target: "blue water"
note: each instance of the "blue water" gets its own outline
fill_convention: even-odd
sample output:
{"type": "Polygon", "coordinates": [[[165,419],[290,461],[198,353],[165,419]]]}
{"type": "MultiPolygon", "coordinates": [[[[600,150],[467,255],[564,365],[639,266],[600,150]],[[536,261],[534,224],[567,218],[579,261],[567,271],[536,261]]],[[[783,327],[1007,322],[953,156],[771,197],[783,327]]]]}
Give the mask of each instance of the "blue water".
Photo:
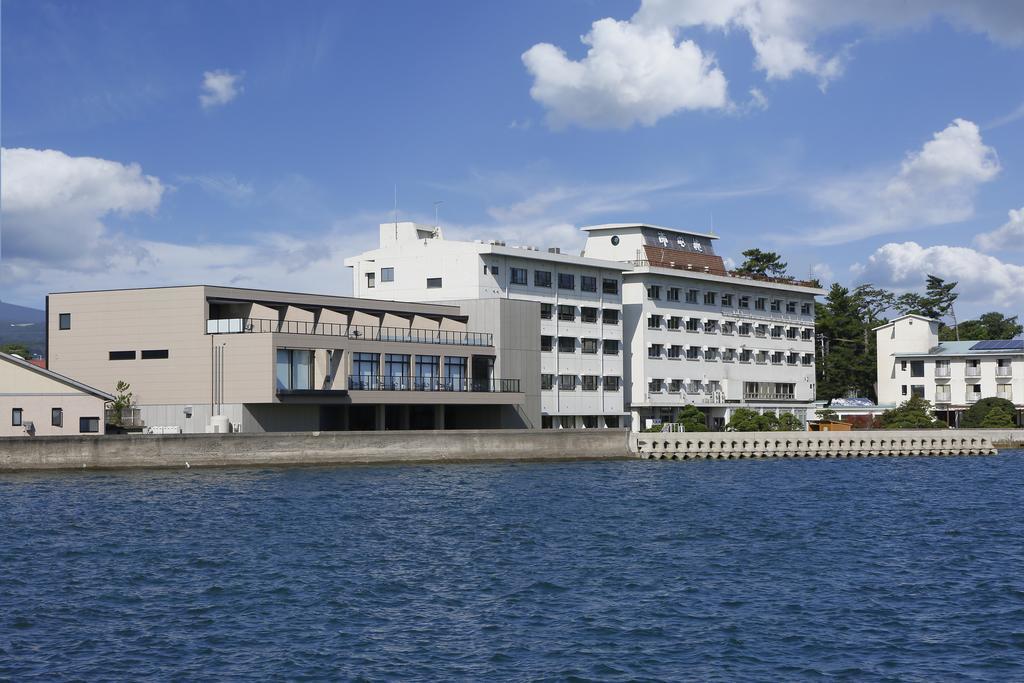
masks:
{"type": "Polygon", "coordinates": [[[1024,680],[1024,451],[992,457],[593,463],[0,475],[0,680],[394,679],[809,680],[1024,680]]]}

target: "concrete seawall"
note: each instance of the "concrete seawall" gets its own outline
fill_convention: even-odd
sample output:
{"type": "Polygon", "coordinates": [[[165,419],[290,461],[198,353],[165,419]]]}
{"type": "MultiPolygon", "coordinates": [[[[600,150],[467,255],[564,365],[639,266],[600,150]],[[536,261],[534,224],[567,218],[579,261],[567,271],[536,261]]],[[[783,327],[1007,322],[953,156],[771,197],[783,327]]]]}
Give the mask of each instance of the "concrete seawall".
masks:
{"type": "Polygon", "coordinates": [[[0,471],[59,469],[155,468],[202,467],[453,462],[611,460],[634,457],[628,446],[628,431],[619,429],[597,430],[492,430],[329,432],[224,434],[26,437],[0,439],[0,471]]]}
{"type": "Polygon", "coordinates": [[[844,432],[727,432],[705,433],[646,433],[631,435],[631,448],[640,458],[681,460],[791,457],[851,457],[874,456],[985,455],[997,453],[994,442],[997,437],[1008,445],[1018,439],[1011,430],[872,430],[844,432]]]}

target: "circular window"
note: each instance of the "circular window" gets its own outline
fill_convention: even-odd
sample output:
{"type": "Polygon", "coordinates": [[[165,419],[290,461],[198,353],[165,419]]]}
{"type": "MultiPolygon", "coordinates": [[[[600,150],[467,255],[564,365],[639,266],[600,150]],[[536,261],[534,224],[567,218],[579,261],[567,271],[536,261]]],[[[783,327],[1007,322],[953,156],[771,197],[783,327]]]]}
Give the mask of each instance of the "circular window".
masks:
{"type": "Polygon", "coordinates": [[[620,238],[617,236],[612,236],[611,241],[611,242],[613,246],[617,246],[620,242],[620,238]]]}

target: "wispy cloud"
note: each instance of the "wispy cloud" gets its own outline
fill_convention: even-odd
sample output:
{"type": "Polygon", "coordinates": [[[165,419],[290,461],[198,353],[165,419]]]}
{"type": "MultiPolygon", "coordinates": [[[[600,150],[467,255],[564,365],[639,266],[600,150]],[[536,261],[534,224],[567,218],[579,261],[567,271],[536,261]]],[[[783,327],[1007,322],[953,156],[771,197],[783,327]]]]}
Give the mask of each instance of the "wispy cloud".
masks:
{"type": "Polygon", "coordinates": [[[203,108],[210,108],[224,105],[232,101],[243,91],[240,84],[243,74],[239,73],[235,74],[226,70],[204,71],[199,100],[203,108]]]}
{"type": "Polygon", "coordinates": [[[212,173],[210,174],[188,175],[177,176],[176,181],[183,184],[194,184],[210,195],[222,197],[235,202],[240,202],[251,198],[254,194],[254,185],[241,181],[231,173],[212,173]]]}

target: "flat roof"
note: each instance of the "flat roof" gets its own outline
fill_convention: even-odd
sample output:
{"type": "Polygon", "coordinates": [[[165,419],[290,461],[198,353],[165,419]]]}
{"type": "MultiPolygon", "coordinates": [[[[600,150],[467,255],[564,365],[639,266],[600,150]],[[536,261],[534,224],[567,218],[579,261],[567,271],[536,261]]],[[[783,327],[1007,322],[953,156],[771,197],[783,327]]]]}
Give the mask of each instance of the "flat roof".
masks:
{"type": "Polygon", "coordinates": [[[936,347],[931,348],[926,352],[896,352],[890,355],[897,358],[950,357],[1024,355],[1024,349],[972,349],[973,344],[978,344],[978,340],[940,342],[936,347]]]}
{"type": "Polygon", "coordinates": [[[721,275],[695,270],[686,270],[675,268],[669,268],[649,265],[635,267],[631,271],[624,273],[624,278],[648,273],[671,276],[681,278],[688,278],[706,280],[756,288],[763,288],[781,290],[796,291],[816,296],[825,294],[826,290],[822,288],[817,288],[791,283],[766,281],[731,275],[721,275]]]}
{"type": "Polygon", "coordinates": [[[641,223],[611,223],[580,227],[580,230],[586,232],[605,230],[618,230],[626,228],[648,228],[663,231],[703,237],[710,239],[719,239],[718,235],[692,230],[688,230],[641,223]]]}
{"type": "Polygon", "coordinates": [[[534,250],[521,247],[484,244],[483,247],[488,247],[487,252],[496,254],[554,262],[567,263],[575,265],[623,271],[631,270],[632,266],[628,262],[606,260],[560,252],[554,253],[544,250],[534,250]]]}
{"type": "Polygon", "coordinates": [[[107,393],[94,388],[45,368],[40,367],[31,363],[24,359],[6,353],[0,352],[0,360],[4,360],[20,366],[28,370],[47,377],[59,382],[106,401],[114,401],[115,397],[107,393]]]}

